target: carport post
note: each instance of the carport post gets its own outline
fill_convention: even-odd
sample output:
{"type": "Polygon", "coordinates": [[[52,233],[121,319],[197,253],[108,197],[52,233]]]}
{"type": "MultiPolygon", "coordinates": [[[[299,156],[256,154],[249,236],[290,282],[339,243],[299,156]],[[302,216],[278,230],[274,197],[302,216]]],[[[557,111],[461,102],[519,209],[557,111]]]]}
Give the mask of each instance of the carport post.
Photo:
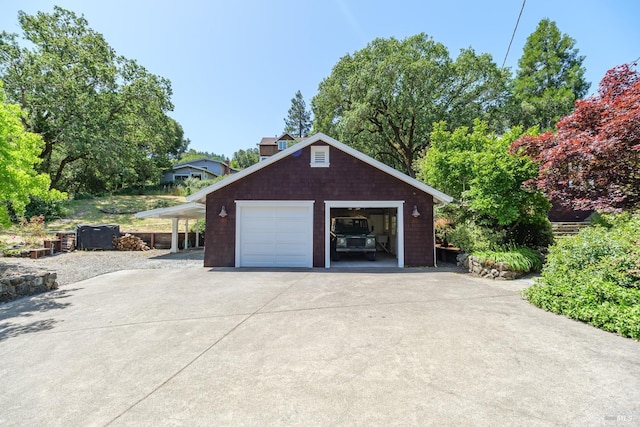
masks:
{"type": "Polygon", "coordinates": [[[187,217],[185,220],[185,231],[184,248],[182,249],[187,250],[188,248],[188,242],[189,224],[189,220],[187,217]]]}
{"type": "Polygon", "coordinates": [[[172,217],[172,230],[171,243],[171,247],[170,252],[173,253],[177,253],[178,251],[178,218],[174,217],[173,219],[172,217]]]}

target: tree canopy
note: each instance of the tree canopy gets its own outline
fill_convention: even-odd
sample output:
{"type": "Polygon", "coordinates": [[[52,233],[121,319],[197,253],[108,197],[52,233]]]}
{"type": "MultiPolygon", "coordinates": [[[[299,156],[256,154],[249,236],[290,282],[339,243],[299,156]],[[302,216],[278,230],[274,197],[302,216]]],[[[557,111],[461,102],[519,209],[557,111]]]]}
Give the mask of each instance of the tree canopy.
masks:
{"type": "Polygon", "coordinates": [[[429,137],[434,123],[445,119],[453,127],[472,124],[473,119],[483,117],[493,125],[499,122],[499,110],[506,99],[508,72],[499,70],[488,54],[477,55],[472,49],[463,49],[454,61],[445,46],[435,42],[425,34],[419,34],[402,40],[377,38],[359,51],[342,57],[334,67],[330,75],[320,83],[318,93],[312,100],[312,109],[314,116],[314,132],[323,132],[336,137],[375,158],[414,176],[413,162],[430,143],[429,137]]]}
{"type": "Polygon", "coordinates": [[[243,169],[253,165],[259,162],[259,148],[249,148],[245,150],[241,149],[233,153],[231,162],[231,166],[235,168],[243,169]]]}
{"type": "Polygon", "coordinates": [[[192,148],[180,154],[178,158],[173,161],[174,164],[179,164],[187,162],[204,158],[216,160],[225,161],[227,157],[211,152],[203,151],[199,151],[192,148]]]}
{"type": "Polygon", "coordinates": [[[512,151],[528,155],[540,164],[539,172],[533,182],[552,199],[581,210],[622,211],[640,207],[640,74],[630,65],[626,64],[610,69],[602,80],[597,94],[586,99],[577,101],[575,111],[558,122],[556,132],[548,132],[537,137],[526,136],[516,141],[511,147],[512,151]]]}
{"type": "Polygon", "coordinates": [[[537,165],[529,159],[509,154],[509,145],[523,134],[522,128],[516,127],[500,136],[490,131],[486,123],[476,120],[472,130],[467,127],[459,127],[452,132],[448,131],[444,122],[437,122],[431,135],[431,146],[424,157],[417,163],[420,179],[458,199],[479,224],[491,226],[507,226],[513,224],[534,222],[544,218],[550,206],[542,192],[523,189],[522,184],[535,176],[537,172],[537,165]]]}
{"type": "Polygon", "coordinates": [[[300,138],[308,136],[311,126],[311,114],[307,109],[304,99],[299,89],[291,100],[291,106],[288,112],[288,116],[284,119],[285,123],[284,133],[288,133],[293,136],[300,138]]]}
{"type": "Polygon", "coordinates": [[[62,198],[62,194],[56,191],[49,191],[50,180],[48,175],[36,172],[34,168],[41,160],[38,156],[44,144],[42,139],[39,135],[25,131],[21,120],[25,115],[16,104],[8,103],[0,81],[0,226],[6,226],[9,222],[8,204],[10,204],[13,211],[19,215],[23,214],[26,206],[30,201],[29,196],[35,196],[46,200],[62,198]]]}
{"type": "Polygon", "coordinates": [[[9,99],[18,104],[28,113],[22,120],[28,130],[42,135],[44,144],[39,155],[42,161],[37,165],[40,171],[49,174],[53,188],[77,191],[101,191],[124,185],[139,185],[160,177],[160,168],[170,166],[170,158],[180,153],[186,146],[181,126],[166,114],[172,109],[170,81],[150,73],[136,62],[117,55],[100,34],[91,29],[84,17],[56,6],[51,14],[40,12],[32,16],[20,11],[18,18],[22,30],[23,46],[16,34],[0,33],[0,73],[9,99]]]}
{"type": "Polygon", "coordinates": [[[548,19],[542,19],[536,29],[527,39],[523,50],[523,54],[518,63],[518,69],[513,84],[513,111],[512,124],[521,125],[525,127],[539,126],[541,130],[551,129],[560,118],[568,114],[573,110],[575,101],[585,96],[590,85],[584,78],[585,69],[582,65],[585,56],[579,56],[575,40],[567,35],[560,32],[555,22],[548,19]]]}

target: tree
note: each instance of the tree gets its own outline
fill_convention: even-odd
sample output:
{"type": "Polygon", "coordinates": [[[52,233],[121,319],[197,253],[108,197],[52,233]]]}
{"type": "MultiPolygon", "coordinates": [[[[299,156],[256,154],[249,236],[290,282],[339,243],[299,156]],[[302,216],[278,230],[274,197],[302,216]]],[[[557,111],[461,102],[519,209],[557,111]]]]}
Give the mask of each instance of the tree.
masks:
{"type": "Polygon", "coordinates": [[[63,194],[56,191],[49,191],[49,179],[48,175],[36,172],[34,168],[41,160],[38,156],[43,145],[42,139],[39,135],[25,131],[21,120],[25,115],[18,105],[8,103],[0,81],[0,202],[0,226],[6,226],[9,222],[8,202],[13,210],[18,216],[23,214],[26,206],[30,200],[29,196],[35,196],[47,200],[63,198],[63,194]]]}
{"type": "Polygon", "coordinates": [[[558,122],[556,133],[548,132],[537,137],[527,136],[518,139],[511,147],[511,151],[529,156],[540,164],[539,173],[532,181],[553,200],[580,210],[620,211],[640,208],[640,73],[634,70],[635,64],[627,64],[610,69],[600,83],[598,94],[577,102],[575,111],[558,122]]]}
{"type": "Polygon", "coordinates": [[[246,150],[241,149],[233,153],[232,160],[231,162],[232,166],[237,168],[242,169],[249,167],[259,162],[259,152],[258,148],[249,148],[246,150]]]}
{"type": "Polygon", "coordinates": [[[313,99],[314,131],[329,134],[379,160],[414,177],[413,163],[428,145],[433,123],[446,119],[454,127],[471,124],[474,118],[483,117],[493,125],[498,125],[498,113],[507,95],[506,85],[507,73],[499,70],[488,54],[476,55],[472,49],[462,50],[454,62],[444,45],[435,42],[424,33],[404,39],[376,39],[360,50],[339,60],[328,77],[321,82],[318,93],[313,99]]]}
{"type": "Polygon", "coordinates": [[[510,143],[522,135],[522,128],[516,127],[498,137],[486,123],[476,119],[472,130],[465,126],[448,132],[445,121],[435,124],[431,137],[431,147],[416,164],[419,179],[436,188],[443,190],[457,199],[458,203],[441,214],[455,226],[442,230],[445,238],[467,251],[480,250],[494,250],[511,244],[536,248],[547,246],[552,240],[551,226],[547,218],[550,204],[542,192],[525,188],[522,184],[536,175],[538,166],[528,158],[509,154],[510,143]]]}
{"type": "Polygon", "coordinates": [[[527,224],[545,217],[550,207],[549,203],[540,191],[531,191],[522,188],[522,184],[537,175],[537,165],[529,159],[510,154],[509,149],[510,144],[523,134],[522,128],[513,128],[499,137],[490,131],[486,123],[476,119],[471,133],[468,127],[460,127],[451,132],[446,130],[446,123],[442,122],[435,125],[431,137],[431,147],[417,164],[420,179],[428,184],[440,189],[459,200],[475,220],[483,225],[499,227],[523,223],[527,224]]]}
{"type": "Polygon", "coordinates": [[[284,132],[300,138],[307,136],[311,128],[311,113],[306,108],[306,104],[300,91],[298,90],[295,95],[295,97],[291,99],[291,106],[288,112],[288,116],[284,119],[285,123],[285,127],[284,132]]]}
{"type": "Polygon", "coordinates": [[[203,151],[199,151],[192,148],[180,155],[174,162],[174,164],[186,163],[186,162],[200,159],[204,158],[216,160],[225,161],[226,157],[223,155],[216,154],[212,152],[203,151]]]}
{"type": "Polygon", "coordinates": [[[585,96],[590,86],[584,78],[583,56],[579,56],[575,40],[559,31],[555,22],[543,18],[539,23],[535,31],[527,38],[513,85],[514,118],[512,124],[526,127],[539,126],[541,130],[551,129],[560,118],[568,114],[573,110],[575,101],[585,96]]]}
{"type": "Polygon", "coordinates": [[[149,72],[134,61],[117,55],[100,34],[92,30],[85,19],[56,6],[51,14],[39,12],[33,16],[20,11],[18,18],[27,47],[21,47],[16,34],[0,33],[0,69],[9,99],[19,104],[28,114],[22,121],[28,130],[42,135],[44,143],[40,156],[39,170],[50,175],[52,188],[89,191],[102,191],[124,185],[138,185],[160,177],[160,168],[170,165],[170,159],[186,147],[181,126],[165,114],[172,109],[170,81],[149,72]]]}

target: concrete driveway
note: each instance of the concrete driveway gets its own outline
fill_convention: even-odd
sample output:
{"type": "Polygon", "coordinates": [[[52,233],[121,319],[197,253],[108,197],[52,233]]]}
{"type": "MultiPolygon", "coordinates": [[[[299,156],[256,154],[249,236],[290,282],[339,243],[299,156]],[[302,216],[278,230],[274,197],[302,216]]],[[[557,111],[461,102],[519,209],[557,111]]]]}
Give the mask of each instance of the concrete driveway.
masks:
{"type": "Polygon", "coordinates": [[[116,272],[66,286],[54,293],[0,305],[0,425],[494,425],[636,425],[640,423],[640,344],[537,309],[518,296],[524,282],[491,282],[455,273],[421,270],[353,272],[297,271],[213,271],[198,268],[181,270],[141,270],[116,272]]]}

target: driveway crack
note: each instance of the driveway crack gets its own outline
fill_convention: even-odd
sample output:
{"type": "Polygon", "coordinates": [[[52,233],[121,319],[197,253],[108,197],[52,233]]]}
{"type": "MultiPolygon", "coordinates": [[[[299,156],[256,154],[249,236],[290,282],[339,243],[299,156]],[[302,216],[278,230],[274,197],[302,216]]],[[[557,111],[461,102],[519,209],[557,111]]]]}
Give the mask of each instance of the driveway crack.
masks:
{"type": "Polygon", "coordinates": [[[309,274],[295,281],[274,296],[257,309],[248,315],[223,335],[206,348],[181,368],[144,396],[132,404],[114,418],[105,424],[105,426],[111,425],[132,409],[147,399],[183,372],[216,346],[235,331],[242,325],[261,311],[265,307],[267,306],[309,275],[309,274]]]}

